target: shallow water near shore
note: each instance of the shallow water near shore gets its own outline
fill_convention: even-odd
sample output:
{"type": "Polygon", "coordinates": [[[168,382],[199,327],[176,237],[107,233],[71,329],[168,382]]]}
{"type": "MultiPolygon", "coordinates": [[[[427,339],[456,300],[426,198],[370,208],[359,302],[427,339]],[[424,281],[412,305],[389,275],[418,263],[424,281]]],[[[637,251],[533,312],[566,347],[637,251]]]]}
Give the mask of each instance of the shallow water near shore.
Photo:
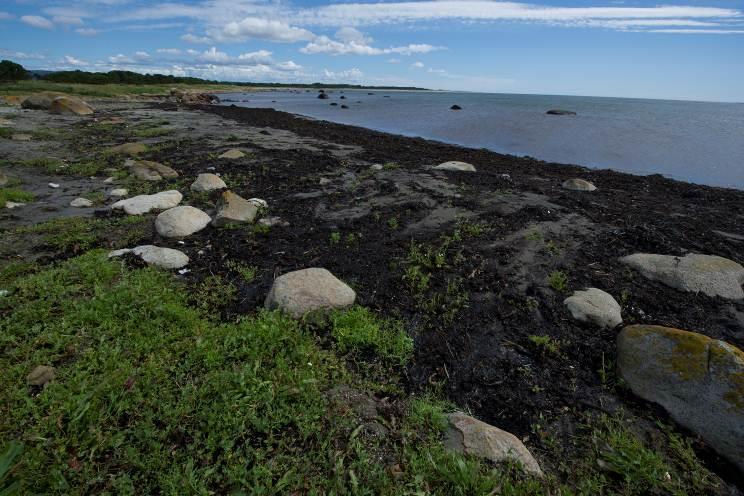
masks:
{"type": "Polygon", "coordinates": [[[744,189],[744,104],[613,98],[440,92],[418,92],[351,90],[329,92],[329,99],[318,99],[316,90],[283,91],[222,94],[224,104],[260,108],[272,108],[316,118],[410,136],[415,136],[517,155],[528,155],[542,160],[611,169],[636,174],[661,174],[675,179],[701,184],[744,189]],[[553,116],[544,114],[548,109],[575,110],[576,116],[553,116]],[[450,110],[451,105],[461,105],[462,111],[450,110]]]}

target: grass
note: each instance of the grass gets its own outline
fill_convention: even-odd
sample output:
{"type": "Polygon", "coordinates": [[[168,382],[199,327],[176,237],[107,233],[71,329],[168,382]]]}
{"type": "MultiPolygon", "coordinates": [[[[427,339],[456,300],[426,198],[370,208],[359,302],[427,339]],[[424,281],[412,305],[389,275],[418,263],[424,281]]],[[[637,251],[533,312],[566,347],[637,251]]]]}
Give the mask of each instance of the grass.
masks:
{"type": "Polygon", "coordinates": [[[364,307],[356,306],[349,310],[334,312],[330,317],[332,334],[338,349],[342,353],[363,353],[367,351],[371,351],[382,359],[396,364],[404,365],[413,353],[413,341],[407,334],[400,322],[382,320],[364,307]]]}
{"type": "Polygon", "coordinates": [[[556,355],[560,355],[560,342],[554,339],[550,336],[544,335],[541,336],[537,335],[529,335],[528,339],[541,353],[545,354],[556,355]]]}
{"type": "Polygon", "coordinates": [[[4,208],[7,202],[27,203],[33,201],[35,197],[34,194],[17,188],[0,188],[0,208],[4,208]]]}
{"type": "Polygon", "coordinates": [[[172,129],[160,127],[156,127],[154,128],[136,129],[132,131],[132,135],[141,138],[147,138],[165,136],[170,134],[174,131],[172,129]]]}
{"type": "Polygon", "coordinates": [[[239,274],[241,278],[244,282],[251,282],[255,280],[257,276],[258,272],[258,266],[250,266],[244,263],[233,260],[228,260],[226,263],[226,267],[230,270],[239,274]]]}
{"type": "Polygon", "coordinates": [[[561,292],[565,292],[568,288],[568,277],[566,273],[562,271],[554,271],[549,274],[548,279],[548,283],[550,287],[556,291],[561,292]]]}
{"type": "Polygon", "coordinates": [[[0,127],[0,138],[7,139],[11,139],[12,135],[16,132],[11,128],[5,127],[0,127]]]}
{"type": "MultiPolygon", "coordinates": [[[[445,424],[442,405],[427,398],[414,399],[401,421],[389,427],[398,433],[382,438],[365,436],[349,414],[332,410],[323,392],[336,384],[364,380],[348,370],[332,351],[319,348],[316,339],[303,325],[275,312],[262,312],[225,325],[206,318],[201,310],[190,305],[188,292],[167,272],[151,268],[128,270],[123,262],[107,260],[104,252],[95,251],[13,280],[11,295],[0,300],[3,317],[0,338],[0,395],[0,450],[11,449],[0,461],[0,489],[16,483],[19,493],[206,494],[485,494],[504,487],[508,494],[547,494],[544,483],[443,450],[439,440],[445,424]],[[39,363],[56,367],[56,379],[41,390],[27,387],[24,376],[39,363]],[[382,450],[398,462],[395,476],[377,454],[382,450]]],[[[333,315],[340,342],[352,347],[371,343],[398,359],[411,345],[390,346],[383,322],[359,307],[333,315]],[[378,336],[360,341],[350,335],[378,336]]]]}

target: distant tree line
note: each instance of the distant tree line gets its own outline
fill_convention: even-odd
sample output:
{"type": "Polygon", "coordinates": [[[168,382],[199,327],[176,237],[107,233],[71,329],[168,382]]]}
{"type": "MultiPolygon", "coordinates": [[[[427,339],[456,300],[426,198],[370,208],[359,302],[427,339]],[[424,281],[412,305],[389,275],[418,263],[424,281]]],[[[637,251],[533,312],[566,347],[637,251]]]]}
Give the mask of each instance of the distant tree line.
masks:
{"type": "Polygon", "coordinates": [[[30,75],[23,66],[9,60],[2,60],[0,63],[0,81],[15,81],[27,79],[31,76],[30,75]]]}
{"type": "MultiPolygon", "coordinates": [[[[241,86],[256,86],[278,88],[323,88],[327,87],[357,89],[396,89],[419,90],[424,88],[410,87],[378,86],[366,86],[362,85],[315,83],[309,84],[287,83],[241,82],[227,82],[190,77],[186,77],[158,74],[142,74],[130,71],[113,70],[105,73],[76,70],[74,71],[62,71],[39,74],[33,74],[37,78],[47,81],[61,83],[101,84],[157,84],[161,85],[174,84],[219,84],[241,86]]],[[[0,81],[14,81],[31,78],[32,74],[17,63],[4,59],[0,64],[0,81]]]]}

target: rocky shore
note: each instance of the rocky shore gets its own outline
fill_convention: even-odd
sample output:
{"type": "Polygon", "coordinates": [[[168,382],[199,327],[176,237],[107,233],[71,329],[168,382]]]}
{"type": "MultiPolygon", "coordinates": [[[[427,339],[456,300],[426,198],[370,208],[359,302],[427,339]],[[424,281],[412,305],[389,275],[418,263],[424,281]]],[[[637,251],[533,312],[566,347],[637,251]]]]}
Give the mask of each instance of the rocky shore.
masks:
{"type": "MultiPolygon", "coordinates": [[[[0,106],[2,188],[8,198],[0,211],[0,268],[21,262],[43,267],[104,247],[109,260],[123,259],[127,267],[159,266],[195,294],[196,303],[222,322],[234,322],[272,308],[303,322],[319,312],[362,307],[401,325],[413,345],[410,359],[393,367],[401,382],[395,393],[384,390],[393,380],[380,370],[371,372],[381,389],[341,394],[350,403],[370,402],[375,413],[368,418],[392,440],[400,414],[385,403],[403,404],[423,394],[435,394],[452,403],[441,445],[489,463],[517,462],[531,478],[553,480],[581,493],[577,466],[588,466],[609,493],[650,494],[621,485],[620,449],[607,440],[587,449],[586,434],[598,417],[614,419],[669,467],[649,480],[655,494],[742,494],[744,475],[744,192],[689,184],[655,176],[638,176],[510,156],[299,117],[273,110],[199,104],[209,98],[185,98],[181,92],[174,101],[64,101],[36,102],[33,110],[0,106]],[[69,242],[53,242],[39,224],[81,218],[107,225],[99,235],[89,226],[69,242]],[[680,461],[679,442],[692,458],[680,461]]],[[[35,388],[59,381],[66,361],[58,358],[27,372],[35,388]]],[[[4,277],[2,318],[13,319],[13,278],[4,277]]],[[[375,354],[361,353],[347,363],[351,370],[370,370],[375,354]]],[[[388,462],[392,474],[410,469],[397,460],[388,462]]],[[[10,338],[3,345],[6,351],[16,346],[10,338]]]]}

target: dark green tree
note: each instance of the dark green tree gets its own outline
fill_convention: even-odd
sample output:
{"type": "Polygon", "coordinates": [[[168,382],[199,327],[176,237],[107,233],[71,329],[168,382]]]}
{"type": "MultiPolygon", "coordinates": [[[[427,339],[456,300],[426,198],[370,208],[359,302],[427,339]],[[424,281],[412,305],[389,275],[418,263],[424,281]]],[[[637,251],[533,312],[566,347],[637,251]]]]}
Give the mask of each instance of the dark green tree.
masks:
{"type": "Polygon", "coordinates": [[[2,60],[0,63],[0,81],[16,81],[29,78],[29,74],[23,66],[9,60],[2,60]]]}

